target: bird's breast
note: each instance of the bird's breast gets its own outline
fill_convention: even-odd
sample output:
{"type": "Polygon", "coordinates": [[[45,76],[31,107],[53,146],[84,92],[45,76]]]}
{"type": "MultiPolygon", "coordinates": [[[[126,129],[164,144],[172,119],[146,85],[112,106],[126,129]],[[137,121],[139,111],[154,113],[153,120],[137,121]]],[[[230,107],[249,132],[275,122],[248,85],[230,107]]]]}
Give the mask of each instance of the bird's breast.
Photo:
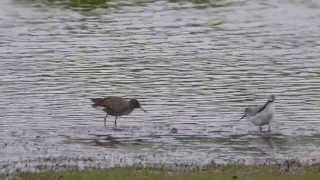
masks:
{"type": "Polygon", "coordinates": [[[104,111],[108,114],[114,116],[119,116],[126,115],[130,114],[133,110],[134,109],[127,108],[119,109],[115,109],[105,108],[104,111]]]}
{"type": "Polygon", "coordinates": [[[249,122],[250,121],[254,124],[259,126],[267,124],[271,123],[270,122],[273,118],[274,114],[274,110],[272,105],[269,106],[264,109],[264,110],[249,118],[249,122]]]}

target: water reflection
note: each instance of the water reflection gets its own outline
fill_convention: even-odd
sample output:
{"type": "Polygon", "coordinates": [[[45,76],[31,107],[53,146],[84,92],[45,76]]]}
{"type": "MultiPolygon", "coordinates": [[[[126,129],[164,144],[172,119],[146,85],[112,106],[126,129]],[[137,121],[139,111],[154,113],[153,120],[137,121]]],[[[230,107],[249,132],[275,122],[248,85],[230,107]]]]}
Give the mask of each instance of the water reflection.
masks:
{"type": "MultiPolygon", "coordinates": [[[[189,3],[191,3],[194,5],[191,7],[196,8],[209,8],[207,7],[213,8],[224,7],[232,4],[236,2],[235,1],[225,0],[169,0],[169,2],[175,3],[179,3],[179,5],[183,5],[182,6],[189,3]]],[[[238,3],[240,2],[239,0],[238,3]]]]}
{"type": "Polygon", "coordinates": [[[119,0],[71,0],[13,0],[20,4],[27,4],[31,5],[35,7],[43,7],[47,6],[55,8],[60,8],[71,9],[77,11],[90,11],[98,9],[111,9],[128,6],[139,6],[143,5],[147,3],[153,2],[153,0],[131,0],[129,1],[119,0]]]}
{"type": "MultiPolygon", "coordinates": [[[[61,7],[78,11],[89,11],[97,9],[106,9],[110,8],[111,9],[129,6],[144,6],[150,3],[154,3],[157,1],[151,0],[131,0],[127,1],[123,0],[116,0],[118,1],[112,0],[13,0],[19,3],[31,4],[36,7],[48,6],[53,7],[61,7]]],[[[234,1],[226,0],[191,0],[193,1],[185,0],[168,0],[167,2],[178,5],[176,8],[185,8],[189,7],[196,8],[209,8],[209,7],[213,8],[224,7],[235,3],[234,1]]],[[[167,1],[162,1],[165,2],[167,1]]]]}

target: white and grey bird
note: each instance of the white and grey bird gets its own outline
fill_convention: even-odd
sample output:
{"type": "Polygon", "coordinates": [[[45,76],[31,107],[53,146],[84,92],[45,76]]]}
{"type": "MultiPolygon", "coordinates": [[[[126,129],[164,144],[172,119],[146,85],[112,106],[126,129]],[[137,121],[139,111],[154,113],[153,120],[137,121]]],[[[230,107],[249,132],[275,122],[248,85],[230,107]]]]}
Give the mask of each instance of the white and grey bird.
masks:
{"type": "Polygon", "coordinates": [[[267,125],[268,125],[268,130],[270,133],[271,129],[270,122],[271,122],[274,116],[274,106],[275,96],[273,95],[271,95],[263,106],[249,107],[246,108],[244,114],[240,119],[240,120],[246,117],[249,121],[253,123],[254,125],[259,126],[259,130],[261,133],[262,129],[262,126],[267,125]]]}

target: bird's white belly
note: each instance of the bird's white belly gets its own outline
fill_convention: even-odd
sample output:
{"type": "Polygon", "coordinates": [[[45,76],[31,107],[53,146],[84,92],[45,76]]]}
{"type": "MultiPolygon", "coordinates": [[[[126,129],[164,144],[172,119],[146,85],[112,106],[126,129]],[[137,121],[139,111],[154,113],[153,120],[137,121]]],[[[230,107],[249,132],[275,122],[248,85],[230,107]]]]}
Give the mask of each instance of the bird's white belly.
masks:
{"type": "Polygon", "coordinates": [[[254,116],[250,117],[249,120],[250,121],[255,125],[257,126],[261,126],[269,124],[273,118],[273,108],[271,107],[269,107],[264,110],[265,111],[260,112],[254,116]]]}

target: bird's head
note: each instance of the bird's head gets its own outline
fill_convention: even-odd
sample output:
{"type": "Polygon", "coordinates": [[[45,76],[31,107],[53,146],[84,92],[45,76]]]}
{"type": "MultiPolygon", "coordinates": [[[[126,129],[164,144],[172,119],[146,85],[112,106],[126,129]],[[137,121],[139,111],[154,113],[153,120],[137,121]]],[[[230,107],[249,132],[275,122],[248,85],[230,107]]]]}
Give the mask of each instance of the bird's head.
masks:
{"type": "Polygon", "coordinates": [[[145,112],[147,111],[143,109],[140,104],[138,100],[136,99],[131,99],[129,102],[130,106],[133,108],[139,108],[145,112]]]}
{"type": "Polygon", "coordinates": [[[275,100],[275,94],[274,96],[273,94],[269,96],[268,101],[270,102],[274,102],[275,100]]]}

